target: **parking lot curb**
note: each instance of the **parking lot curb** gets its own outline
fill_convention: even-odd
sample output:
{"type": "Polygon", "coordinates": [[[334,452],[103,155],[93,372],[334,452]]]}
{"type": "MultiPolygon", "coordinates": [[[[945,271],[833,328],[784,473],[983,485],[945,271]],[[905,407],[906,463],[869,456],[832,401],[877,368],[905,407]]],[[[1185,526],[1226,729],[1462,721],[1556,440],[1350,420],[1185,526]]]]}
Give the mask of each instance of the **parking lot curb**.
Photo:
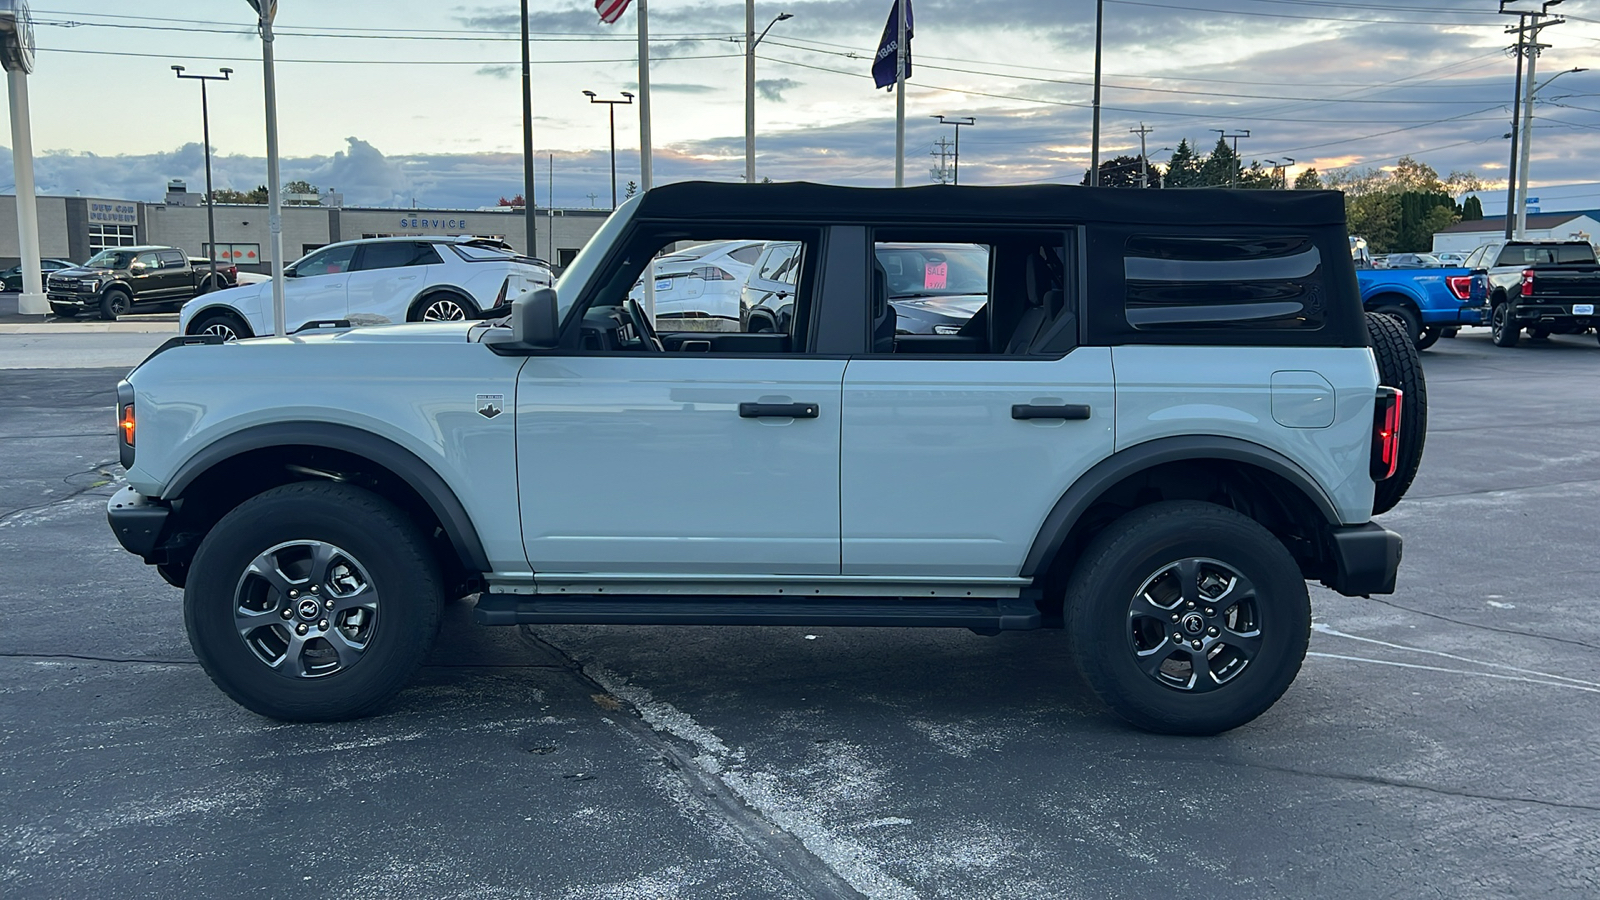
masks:
{"type": "Polygon", "coordinates": [[[0,334],[52,334],[159,333],[170,332],[176,334],[178,330],[176,321],[160,322],[76,322],[0,323],[0,334]]]}

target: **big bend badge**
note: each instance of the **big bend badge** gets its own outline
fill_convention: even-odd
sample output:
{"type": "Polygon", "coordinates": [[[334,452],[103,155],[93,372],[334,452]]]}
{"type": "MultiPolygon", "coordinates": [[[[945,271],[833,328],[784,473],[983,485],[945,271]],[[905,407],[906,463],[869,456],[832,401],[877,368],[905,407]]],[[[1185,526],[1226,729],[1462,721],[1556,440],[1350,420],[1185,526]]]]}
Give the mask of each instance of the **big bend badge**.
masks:
{"type": "Polygon", "coordinates": [[[489,419],[495,418],[504,412],[504,394],[477,394],[476,399],[476,411],[483,417],[489,419]]]}

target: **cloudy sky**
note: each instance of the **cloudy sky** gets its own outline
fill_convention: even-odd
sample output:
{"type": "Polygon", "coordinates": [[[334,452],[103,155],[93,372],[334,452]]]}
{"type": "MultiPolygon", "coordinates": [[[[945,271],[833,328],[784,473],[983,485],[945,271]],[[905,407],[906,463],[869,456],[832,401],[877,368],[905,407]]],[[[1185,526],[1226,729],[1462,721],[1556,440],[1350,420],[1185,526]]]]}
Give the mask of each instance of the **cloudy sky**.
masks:
{"type": "MultiPolygon", "coordinates": [[[[1208,149],[1221,129],[1240,134],[1241,155],[1319,167],[1383,166],[1408,153],[1444,172],[1471,169],[1491,182],[1505,178],[1514,65],[1495,0],[1106,0],[1102,156],[1138,152],[1137,126],[1150,125],[1150,156],[1160,162],[1182,137],[1208,149]]],[[[341,190],[351,205],[475,208],[521,190],[520,80],[516,0],[281,0],[276,45],[283,176],[341,190]]],[[[173,78],[173,63],[200,72],[232,67],[233,79],[210,90],[216,185],[244,189],[265,181],[260,44],[245,0],[161,0],[138,4],[100,0],[33,0],[39,60],[30,82],[40,192],[157,200],[168,177],[203,186],[198,88],[173,78]]],[[[930,117],[939,113],[978,119],[962,136],[962,183],[1078,182],[1088,164],[1094,13],[1093,0],[916,0],[915,71],[908,94],[908,183],[926,183],[935,142],[954,133],[930,117]]],[[[761,176],[866,185],[893,184],[894,96],[874,90],[867,70],[891,0],[757,0],[758,29],[782,11],[793,14],[759,46],[758,167],[761,176]]],[[[656,181],[743,177],[743,53],[744,3],[733,0],[653,0],[650,7],[656,181]]],[[[547,154],[554,154],[554,200],[560,206],[609,205],[606,114],[580,93],[637,90],[635,12],[613,26],[599,25],[591,0],[530,0],[539,204],[547,203],[547,154]]],[[[1532,173],[1535,185],[1596,181],[1600,138],[1600,71],[1567,74],[1539,92],[1532,173]]],[[[1568,0],[1559,7],[1569,22],[1546,30],[1538,78],[1576,67],[1600,68],[1600,0],[1568,0]]],[[[638,177],[637,111],[618,107],[619,180],[638,177]]]]}

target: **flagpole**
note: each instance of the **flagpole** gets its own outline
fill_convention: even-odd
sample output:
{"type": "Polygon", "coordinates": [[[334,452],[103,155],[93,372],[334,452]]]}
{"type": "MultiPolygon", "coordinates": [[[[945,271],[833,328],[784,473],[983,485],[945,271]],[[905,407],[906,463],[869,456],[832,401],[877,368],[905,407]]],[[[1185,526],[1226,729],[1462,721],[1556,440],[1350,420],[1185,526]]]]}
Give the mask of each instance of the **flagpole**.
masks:
{"type": "MultiPolygon", "coordinates": [[[[647,9],[647,0],[638,0],[638,18],[639,102],[641,153],[641,189],[647,191],[653,186],[651,139],[650,84],[647,9]]],[[[646,279],[647,289],[653,285],[653,279],[646,279]]]]}
{"type": "Polygon", "coordinates": [[[905,143],[905,98],[907,43],[907,17],[905,13],[906,0],[896,0],[896,8],[898,23],[896,78],[897,112],[896,139],[895,188],[904,187],[905,143]]]}

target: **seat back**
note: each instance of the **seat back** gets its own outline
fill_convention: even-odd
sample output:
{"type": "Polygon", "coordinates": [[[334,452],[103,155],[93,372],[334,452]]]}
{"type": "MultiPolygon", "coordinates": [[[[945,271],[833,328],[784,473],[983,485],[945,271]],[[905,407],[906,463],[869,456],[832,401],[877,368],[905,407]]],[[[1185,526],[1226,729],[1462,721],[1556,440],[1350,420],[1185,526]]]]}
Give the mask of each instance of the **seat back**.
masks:
{"type": "Polygon", "coordinates": [[[895,352],[895,338],[897,322],[897,313],[892,303],[888,301],[888,271],[875,258],[872,279],[872,353],[884,354],[895,352]]]}
{"type": "Polygon", "coordinates": [[[1062,302],[1061,291],[1053,287],[1054,279],[1043,255],[1044,251],[1041,247],[1028,255],[1025,270],[1025,309],[1003,351],[1008,355],[1026,355],[1048,321],[1052,310],[1059,309],[1062,302]]]}

